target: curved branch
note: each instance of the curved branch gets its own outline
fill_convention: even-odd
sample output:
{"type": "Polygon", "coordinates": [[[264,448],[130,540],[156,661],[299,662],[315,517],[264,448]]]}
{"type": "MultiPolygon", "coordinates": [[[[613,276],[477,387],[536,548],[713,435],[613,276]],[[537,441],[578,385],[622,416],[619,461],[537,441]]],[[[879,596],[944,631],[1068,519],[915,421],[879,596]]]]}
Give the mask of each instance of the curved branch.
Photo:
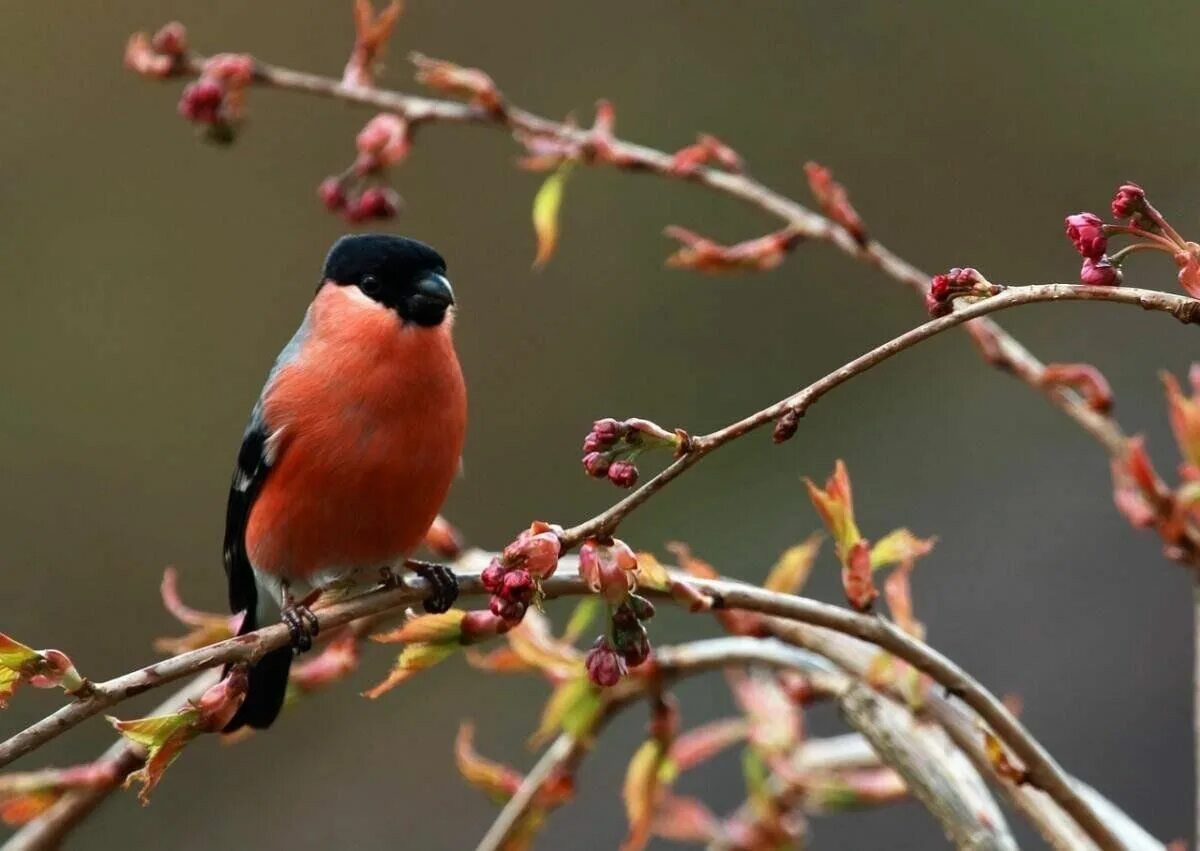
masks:
{"type": "MultiPolygon", "coordinates": [[[[681,173],[673,167],[673,156],[657,149],[615,138],[606,141],[612,156],[588,161],[597,164],[610,163],[628,171],[693,182],[739,200],[785,222],[789,230],[801,239],[828,243],[853,258],[869,264],[924,298],[928,290],[930,276],[873,239],[864,245],[838,224],[745,174],[728,172],[704,166],[681,173]]],[[[581,144],[589,142],[589,131],[564,122],[558,122],[509,104],[497,109],[379,89],[345,86],[341,80],[255,61],[255,84],[330,98],[399,113],[414,125],[437,122],[468,124],[526,133],[581,144]]],[[[1044,381],[1045,365],[1009,333],[990,319],[981,319],[966,326],[984,359],[991,365],[1014,376],[1043,395],[1101,444],[1108,455],[1118,460],[1125,451],[1129,439],[1112,415],[1094,410],[1080,394],[1071,389],[1044,381]]],[[[198,54],[187,54],[178,70],[194,77],[201,73],[208,58],[198,54]]],[[[1196,549],[1200,552],[1200,538],[1193,534],[1196,549]]]]}
{"type": "Polygon", "coordinates": [[[635,491],[597,516],[564,532],[564,545],[572,546],[589,537],[612,532],[623,518],[711,451],[790,412],[801,415],[826,393],[897,354],[946,330],[1011,307],[1039,302],[1084,301],[1106,301],[1166,312],[1185,323],[1200,323],[1200,301],[1184,296],[1151,290],[1056,284],[1043,284],[1009,288],[998,294],[958,309],[950,315],[929,321],[869,351],[794,394],[722,429],[692,440],[689,451],[635,491]]]}
{"type": "MultiPolygon", "coordinates": [[[[1102,849],[1120,849],[1122,845],[1076,790],[1059,765],[994,695],[943,654],[905,634],[886,620],[806,598],[782,594],[728,580],[706,580],[676,576],[713,599],[716,607],[747,610],[826,627],[875,644],[913,665],[968,704],[994,730],[998,738],[1025,764],[1031,783],[1049,794],[1102,849]]],[[[195,650],[96,685],[93,695],[68,705],[0,745],[0,764],[6,763],[124,699],[197,672],[231,662],[253,662],[267,652],[290,643],[286,626],[279,624],[195,650]]],[[[410,578],[404,587],[370,592],[318,611],[322,631],[359,618],[410,605],[425,596],[429,589],[423,579],[410,578]]],[[[575,571],[565,564],[543,584],[548,598],[591,593],[575,571]]],[[[464,595],[486,595],[478,573],[491,554],[476,553],[474,568],[459,575],[464,595]]]]}

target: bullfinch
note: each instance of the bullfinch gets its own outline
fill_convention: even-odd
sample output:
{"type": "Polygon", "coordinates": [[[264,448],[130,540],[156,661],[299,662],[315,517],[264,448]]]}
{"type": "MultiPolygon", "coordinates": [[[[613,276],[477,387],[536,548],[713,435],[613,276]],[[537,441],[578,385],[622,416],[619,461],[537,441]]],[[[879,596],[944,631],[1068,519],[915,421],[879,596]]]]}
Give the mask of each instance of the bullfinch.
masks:
{"type": "MultiPolygon", "coordinates": [[[[288,626],[293,645],[268,653],[250,669],[246,698],[226,730],[269,727],[283,705],[292,654],[309,649],[319,624],[304,602],[322,589],[376,580],[395,581],[391,570],[404,564],[436,517],[459,468],[466,427],[466,388],[451,338],[454,298],[442,256],[419,241],[388,235],[368,234],[342,237],[328,253],[315,296],[301,324],[272,367],[243,436],[227,504],[224,556],[231,611],[245,613],[239,635],[279,618],[288,626]]],[[[424,604],[428,611],[446,611],[458,595],[453,573],[438,565],[417,566],[434,590],[424,604]]]]}

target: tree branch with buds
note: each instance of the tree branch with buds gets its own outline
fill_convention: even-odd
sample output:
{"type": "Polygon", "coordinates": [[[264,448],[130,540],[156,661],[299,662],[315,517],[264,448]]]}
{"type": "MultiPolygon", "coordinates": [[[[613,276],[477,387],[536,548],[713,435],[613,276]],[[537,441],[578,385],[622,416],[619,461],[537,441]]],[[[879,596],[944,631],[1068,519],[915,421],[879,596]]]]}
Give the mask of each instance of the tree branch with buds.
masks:
{"type": "MultiPolygon", "coordinates": [[[[917,291],[932,318],[784,398],[709,434],[695,435],[638,418],[597,420],[584,444],[584,471],[631,492],[597,515],[570,528],[536,521],[498,554],[469,553],[457,562],[464,597],[488,596],[488,608],[413,618],[407,609],[429,591],[422,580],[325,602],[316,610],[327,646],[292,673],[296,695],[336,681],[357,664],[363,638],[404,645],[391,673],[365,695],[377,698],[458,650],[504,637],[508,646],[469,659],[490,671],[537,671],[555,687],[536,737],[557,740],[524,779],[474,753],[468,730],[458,745],[460,767],[472,782],[508,800],[481,849],[529,839],[548,811],[566,801],[576,766],[611,713],[637,699],[651,705],[650,735],[631,761],[624,789],[630,829],[625,848],[639,849],[655,831],[723,847],[766,848],[805,835],[803,799],[836,787],[845,800],[871,804],[911,792],[934,814],[958,847],[1013,848],[1013,841],[978,777],[984,776],[1057,847],[1151,848],[1157,843],[1059,766],[998,698],[927,643],[914,613],[909,575],[934,544],[900,528],[873,542],[858,529],[848,472],[840,462],[824,487],[808,481],[808,492],[833,541],[850,610],[798,596],[818,549],[815,537],[789,550],[762,588],[724,578],[679,546],[680,571],[671,571],[614,537],[623,519],[713,451],[769,424],[776,444],[793,437],[806,410],[831,390],[927,339],[962,324],[986,360],[1044,395],[1102,444],[1111,459],[1116,507],[1135,525],[1157,532],[1170,558],[1200,566],[1200,376],[1190,399],[1167,378],[1172,425],[1187,461],[1174,488],[1155,471],[1139,439],[1126,436],[1112,416],[1112,391],[1103,375],[1089,364],[1043,364],[986,315],[1023,304],[1102,300],[1167,313],[1186,324],[1199,323],[1200,255],[1134,184],[1122,184],[1112,202],[1113,223],[1087,212],[1067,217],[1066,233],[1083,259],[1079,283],[1005,287],[966,267],[929,278],[875,241],[843,186],[817,162],[804,167],[819,214],[751,178],[736,150],[709,134],[671,154],[622,140],[615,134],[615,109],[602,100],[590,128],[551,120],[515,106],[486,72],[413,53],[417,81],[440,96],[423,97],[377,88],[377,70],[401,11],[395,2],[377,14],[367,0],[355,0],[355,42],[339,79],[270,65],[246,54],[197,55],[179,23],[129,39],[126,66],[149,79],[187,78],[178,111],[214,142],[229,144],[240,134],[253,89],[275,87],[380,109],[357,134],[353,161],[318,184],[320,202],[352,223],[392,218],[404,203],[390,182],[426,124],[459,123],[504,130],[523,148],[522,168],[551,172],[532,205],[539,267],[553,257],[565,181],[575,165],[603,166],[698,184],[752,205],[782,223],[775,231],[727,246],[675,225],[666,231],[680,246],[666,261],[670,267],[713,273],[776,268],[805,241],[827,243],[917,291]],[[794,768],[803,750],[799,713],[816,694],[839,702],[844,719],[869,742],[880,764],[817,778],[794,768]],[[673,794],[670,780],[689,760],[740,739],[746,739],[749,810],[721,822],[698,801],[673,794]],[[745,718],[683,735],[665,685],[678,676],[734,666],[729,683],[745,718]],[[652,649],[646,624],[655,612],[649,598],[712,614],[732,637],[652,649]],[[586,653],[575,646],[595,610],[555,639],[535,608],[561,595],[603,601],[605,628],[586,653]],[[1123,260],[1145,250],[1169,254],[1187,296],[1123,286],[1123,260]],[[669,453],[667,465],[638,487],[640,458],[669,453]],[[385,618],[404,617],[397,629],[373,634],[385,618]],[[919,733],[916,722],[933,721],[942,732],[919,733]],[[1108,240],[1120,237],[1132,244],[1110,253],[1108,240]]],[[[110,680],[91,682],[59,650],[38,651],[0,636],[0,703],[22,685],[63,688],[72,702],[0,744],[0,767],[132,696],[201,673],[149,718],[112,722],[124,738],[92,765],[0,777],[0,801],[42,811],[5,847],[46,848],[60,839],[123,780],[141,778],[143,800],[193,736],[221,730],[244,696],[244,668],[290,640],[282,624],[231,639],[230,619],[183,607],[168,574],[163,599],[192,632],[166,646],[172,657],[110,680]],[[217,681],[217,666],[230,666],[230,675],[217,681]]],[[[445,523],[429,535],[437,551],[455,553],[455,535],[445,523]]]]}

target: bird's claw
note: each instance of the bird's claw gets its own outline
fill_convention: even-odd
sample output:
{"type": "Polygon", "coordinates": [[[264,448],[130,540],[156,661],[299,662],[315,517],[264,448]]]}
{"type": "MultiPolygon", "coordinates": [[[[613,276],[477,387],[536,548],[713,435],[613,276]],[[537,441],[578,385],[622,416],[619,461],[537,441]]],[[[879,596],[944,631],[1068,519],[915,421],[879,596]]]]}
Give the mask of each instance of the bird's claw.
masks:
{"type": "Polygon", "coordinates": [[[423,608],[427,613],[436,614],[446,612],[454,605],[458,598],[459,588],[457,576],[449,567],[441,564],[422,562],[410,562],[409,565],[414,572],[429,583],[431,591],[429,595],[423,602],[423,608]]]}
{"type": "Polygon", "coordinates": [[[313,640],[319,633],[320,629],[318,619],[306,605],[300,604],[285,607],[281,614],[281,619],[288,629],[293,650],[298,654],[303,653],[311,649],[313,640]]]}

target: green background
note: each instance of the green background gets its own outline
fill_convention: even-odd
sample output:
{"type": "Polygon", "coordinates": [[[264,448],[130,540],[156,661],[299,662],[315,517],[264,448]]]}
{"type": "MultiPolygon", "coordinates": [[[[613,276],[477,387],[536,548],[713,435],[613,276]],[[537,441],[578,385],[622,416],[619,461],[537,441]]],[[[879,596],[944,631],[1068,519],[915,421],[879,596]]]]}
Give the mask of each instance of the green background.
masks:
{"type": "MultiPolygon", "coordinates": [[[[354,135],[371,112],[294,94],[253,90],[249,126],[230,151],[202,144],[174,113],[180,84],[146,82],[120,69],[125,36],[179,17],[199,51],[244,50],[285,65],[338,75],[351,41],[348,2],[6,3],[0,177],[0,488],[0,629],[35,645],[62,647],[89,676],[107,677],[152,660],[151,638],[178,630],[157,599],[163,565],[177,564],[187,601],[218,610],[226,592],[219,562],[225,492],[240,432],[270,362],[300,320],[327,245],[346,228],[315,201],[316,182],[351,161],[354,135]]],[[[546,115],[589,117],[597,97],[615,102],[620,134],[670,151],[712,131],[738,148],[757,177],[805,201],[805,160],[831,165],[876,236],[927,270],[969,263],[1007,284],[1075,280],[1079,259],[1061,232],[1065,213],[1105,209],[1118,182],[1138,179],[1184,233],[1197,234],[1194,6],[1179,3],[441,2],[413,0],[393,44],[383,84],[413,91],[407,50],[485,67],[515,102],[546,115]]],[[[1113,511],[1107,461],[1094,443],[1029,389],[984,367],[963,335],[944,335],[824,399],[785,448],[753,436],[717,454],[629,519],[622,536],[641,549],[683,539],[727,573],[754,579],[817,523],[799,481],[848,460],[865,535],[904,525],[941,539],[915,576],[916,606],[933,642],[997,691],[1023,697],[1025,722],[1068,769],[1098,786],[1164,840],[1191,831],[1189,578],[1113,511]]],[[[431,242],[446,255],[461,307],[456,332],[473,408],[465,469],[446,509],[473,543],[499,546],[535,517],[569,524],[597,512],[618,493],[581,475],[578,445],[594,417],[638,415],[704,432],[760,407],[923,319],[912,293],[823,245],[804,245],[775,273],[715,278],[663,269],[672,222],[731,243],[777,226],[755,210],[693,186],[600,170],[578,170],[567,188],[560,250],[544,273],[531,273],[530,204],[540,178],[511,167],[517,149],[501,133],[473,127],[429,127],[394,178],[410,206],[391,228],[431,242]]],[[[520,764],[546,688],[534,680],[480,677],[456,659],[376,703],[355,696],[387,670],[390,655],[377,647],[350,683],[306,702],[269,733],[232,749],[199,741],[170,772],[147,809],[120,793],[79,832],[74,848],[468,848],[484,830],[495,809],[460,780],[449,755],[459,719],[476,718],[481,751],[520,764]]],[[[1162,316],[1091,304],[1028,307],[1001,320],[1045,360],[1094,362],[1113,383],[1122,424],[1145,434],[1164,473],[1175,467],[1157,370],[1184,371],[1196,352],[1196,333],[1162,316]]],[[[619,720],[583,771],[577,803],[552,818],[545,848],[613,848],[623,833],[620,778],[645,724],[641,709],[619,720]]],[[[914,804],[814,824],[823,847],[923,848],[941,841],[934,822],[914,804]]],[[[113,737],[99,718],[16,765],[87,760],[113,737]]],[[[681,781],[723,812],[742,800],[734,757],[681,781]]],[[[685,724],[730,710],[719,676],[681,688],[685,724]]],[[[0,722],[13,732],[58,705],[57,695],[22,691],[0,722]]],[[[1174,290],[1174,267],[1156,254],[1129,263],[1128,283],[1174,290]]],[[[653,624],[657,641],[712,632],[710,623],[670,616],[653,624]]],[[[809,590],[821,599],[840,601],[836,566],[827,552],[809,590]]],[[[809,719],[817,734],[839,729],[829,712],[809,719]]],[[[153,705],[150,696],[120,708],[126,718],[153,705]]]]}

